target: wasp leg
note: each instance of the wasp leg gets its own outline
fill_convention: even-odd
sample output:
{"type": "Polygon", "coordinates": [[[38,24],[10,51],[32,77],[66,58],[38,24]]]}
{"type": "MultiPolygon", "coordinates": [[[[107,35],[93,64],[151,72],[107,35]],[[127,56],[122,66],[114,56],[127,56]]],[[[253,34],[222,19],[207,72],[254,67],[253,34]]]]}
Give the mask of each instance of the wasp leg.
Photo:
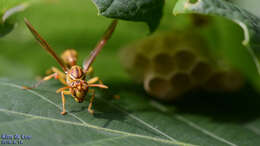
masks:
{"type": "Polygon", "coordinates": [[[92,92],[92,94],[88,108],[88,112],[91,114],[94,114],[94,110],[92,108],[93,103],[95,96],[95,90],[91,89],[93,90],[89,90],[89,92],[92,92]]]}
{"type": "Polygon", "coordinates": [[[89,84],[92,84],[98,82],[101,84],[103,84],[103,82],[98,78],[100,77],[94,77],[90,79],[86,82],[89,84]]]}
{"type": "Polygon", "coordinates": [[[58,74],[59,78],[58,78],[61,83],[65,85],[67,85],[66,81],[66,77],[65,73],[64,73],[57,68],[56,67],[52,67],[51,70],[53,72],[58,74]]]}
{"type": "Polygon", "coordinates": [[[62,110],[61,114],[64,115],[66,114],[65,105],[65,100],[66,102],[65,98],[64,93],[65,92],[61,91],[62,101],[62,110]]]}
{"type": "Polygon", "coordinates": [[[31,89],[36,88],[42,83],[45,81],[47,81],[53,78],[58,79],[59,77],[57,73],[54,73],[45,77],[41,80],[36,83],[36,84],[31,87],[24,86],[21,88],[26,89],[31,89]]]}
{"type": "Polygon", "coordinates": [[[90,85],[87,86],[92,87],[97,87],[106,89],[109,88],[105,85],[103,83],[99,78],[100,77],[94,77],[90,79],[86,82],[90,85]],[[98,82],[100,83],[98,84],[93,84],[97,82],[98,82]]]}
{"type": "Polygon", "coordinates": [[[58,88],[60,89],[56,90],[56,93],[58,93],[62,91],[66,92],[63,90],[71,88],[70,86],[65,86],[67,87],[58,88]]]}
{"type": "Polygon", "coordinates": [[[64,115],[67,113],[65,107],[65,101],[66,103],[65,96],[63,95],[67,95],[71,94],[70,91],[61,91],[62,101],[62,110],[61,114],[64,115]]]}
{"type": "Polygon", "coordinates": [[[90,84],[87,86],[92,87],[100,87],[98,88],[108,89],[108,86],[107,86],[103,84],[90,84]]]}

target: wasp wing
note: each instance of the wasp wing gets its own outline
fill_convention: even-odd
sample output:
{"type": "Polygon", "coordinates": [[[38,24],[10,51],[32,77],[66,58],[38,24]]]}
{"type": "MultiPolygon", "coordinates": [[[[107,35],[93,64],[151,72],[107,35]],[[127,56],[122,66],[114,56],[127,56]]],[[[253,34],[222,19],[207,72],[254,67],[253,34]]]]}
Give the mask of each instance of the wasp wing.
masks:
{"type": "Polygon", "coordinates": [[[112,22],[104,34],[102,38],[97,44],[95,48],[90,54],[90,56],[86,59],[84,60],[83,67],[83,71],[86,73],[91,65],[98,54],[102,49],[111,36],[115,29],[117,25],[117,20],[113,20],[112,22]]]}
{"type": "Polygon", "coordinates": [[[49,45],[40,35],[34,28],[29,21],[25,18],[24,19],[26,25],[34,36],[35,38],[46,51],[52,56],[53,56],[56,61],[57,61],[64,71],[65,73],[67,70],[67,69],[63,62],[62,61],[57,55],[54,51],[49,45]]]}

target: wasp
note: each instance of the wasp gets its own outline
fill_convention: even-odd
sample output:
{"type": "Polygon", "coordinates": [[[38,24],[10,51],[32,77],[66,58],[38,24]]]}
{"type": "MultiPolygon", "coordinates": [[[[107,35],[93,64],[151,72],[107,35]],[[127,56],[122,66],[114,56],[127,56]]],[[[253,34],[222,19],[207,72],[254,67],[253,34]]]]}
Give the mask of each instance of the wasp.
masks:
{"type": "Polygon", "coordinates": [[[101,80],[97,77],[90,78],[88,81],[86,78],[86,76],[92,73],[93,69],[91,66],[96,57],[110,38],[114,31],[117,25],[117,20],[113,20],[110,25],[105,32],[100,40],[87,58],[83,61],[83,67],[77,66],[77,59],[78,53],[73,49],[68,49],[63,52],[60,58],[45,40],[40,35],[28,20],[24,18],[25,23],[28,28],[31,32],[35,38],[42,47],[44,49],[55,59],[62,69],[62,71],[55,67],[51,67],[51,73],[52,74],[48,75],[31,87],[23,86],[23,89],[29,89],[37,88],[40,84],[53,78],[58,80],[66,86],[61,88],[56,91],[56,92],[61,94],[62,102],[62,110],[61,114],[64,115],[66,114],[65,103],[65,95],[71,95],[77,103],[82,103],[85,99],[86,94],[92,91],[92,96],[91,96],[88,108],[88,112],[92,114],[95,112],[92,107],[95,95],[95,90],[88,88],[91,87],[96,87],[106,89],[109,87],[104,85],[101,80]]]}

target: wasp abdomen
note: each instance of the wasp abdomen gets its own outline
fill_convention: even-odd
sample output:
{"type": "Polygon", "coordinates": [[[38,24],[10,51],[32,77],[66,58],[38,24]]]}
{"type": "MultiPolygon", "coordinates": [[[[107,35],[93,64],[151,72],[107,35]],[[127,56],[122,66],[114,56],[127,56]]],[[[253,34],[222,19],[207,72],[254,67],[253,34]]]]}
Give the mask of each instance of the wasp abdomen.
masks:
{"type": "Polygon", "coordinates": [[[69,49],[65,51],[64,51],[61,56],[61,58],[62,58],[64,63],[69,66],[73,66],[76,65],[78,57],[77,52],[73,49],[69,49]]]}

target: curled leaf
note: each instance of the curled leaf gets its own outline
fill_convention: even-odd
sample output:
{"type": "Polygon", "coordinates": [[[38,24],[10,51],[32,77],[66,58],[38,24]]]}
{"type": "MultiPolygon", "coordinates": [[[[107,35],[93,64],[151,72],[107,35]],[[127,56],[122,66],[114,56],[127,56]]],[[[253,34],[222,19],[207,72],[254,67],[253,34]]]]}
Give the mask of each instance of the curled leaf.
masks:
{"type": "Polygon", "coordinates": [[[1,0],[0,5],[0,37],[2,37],[9,33],[14,27],[14,22],[12,22],[9,20],[11,16],[26,9],[31,3],[35,1],[36,0],[1,0]]]}
{"type": "MultiPolygon", "coordinates": [[[[242,29],[244,34],[244,38],[242,42],[242,45],[246,48],[253,59],[255,64],[256,64],[256,69],[259,75],[260,75],[260,65],[258,57],[259,56],[260,42],[260,19],[249,12],[241,8],[236,5],[226,1],[220,0],[179,0],[176,4],[174,9],[173,12],[175,15],[180,14],[199,14],[211,16],[220,16],[229,20],[239,25],[242,29]]],[[[244,71],[248,69],[244,67],[244,71]]],[[[250,76],[252,75],[247,75],[250,76]]]]}
{"type": "Polygon", "coordinates": [[[107,1],[101,0],[93,0],[93,1],[97,7],[100,15],[106,16],[107,17],[120,19],[134,21],[143,21],[147,23],[149,25],[150,31],[154,31],[156,29],[160,22],[160,20],[162,16],[162,11],[164,3],[164,0],[113,0],[105,0],[107,1]]]}

